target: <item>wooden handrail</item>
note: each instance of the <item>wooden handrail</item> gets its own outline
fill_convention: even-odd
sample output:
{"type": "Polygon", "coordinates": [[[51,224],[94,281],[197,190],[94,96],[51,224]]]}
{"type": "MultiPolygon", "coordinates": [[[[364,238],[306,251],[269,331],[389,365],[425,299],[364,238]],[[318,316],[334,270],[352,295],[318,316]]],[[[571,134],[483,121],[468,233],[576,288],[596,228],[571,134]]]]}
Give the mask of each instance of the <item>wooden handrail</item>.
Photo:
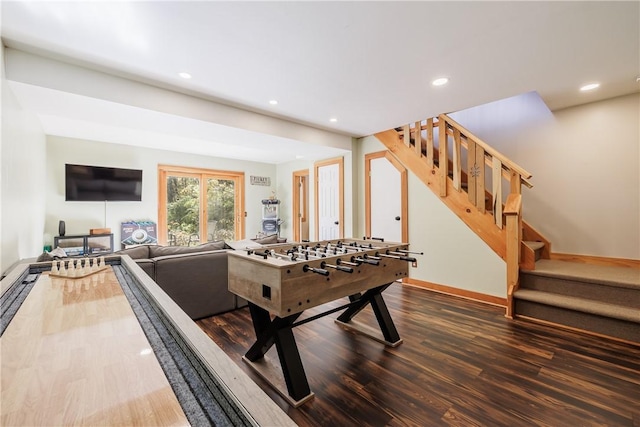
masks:
{"type": "Polygon", "coordinates": [[[487,144],[454,120],[445,114],[441,114],[438,120],[443,120],[455,128],[456,128],[469,139],[471,139],[477,144],[483,147],[484,150],[492,156],[498,158],[503,164],[508,166],[510,169],[515,171],[525,179],[529,179],[533,176],[523,168],[518,165],[487,144]]]}
{"type": "MultiPolygon", "coordinates": [[[[468,144],[467,139],[471,139],[477,144],[481,146],[490,157],[485,156],[485,164],[491,167],[493,162],[491,156],[500,160],[502,164],[502,174],[505,179],[510,179],[510,169],[514,170],[520,174],[522,183],[528,188],[533,188],[533,184],[528,180],[532,175],[521,167],[507,158],[499,152],[489,146],[465,128],[445,114],[441,114],[438,118],[440,121],[444,116],[446,124],[450,125],[445,127],[448,136],[455,137],[453,129],[457,129],[460,133],[461,144],[464,148],[468,148],[468,144]]],[[[404,138],[405,133],[411,134],[417,129],[420,122],[416,122],[416,127],[411,130],[410,125],[406,125],[396,128],[398,135],[404,138]]],[[[420,124],[419,129],[428,131],[438,127],[439,122],[429,118],[426,124],[420,124]]],[[[415,143],[416,151],[421,144],[415,143]]]]}
{"type": "MultiPolygon", "coordinates": [[[[511,173],[509,166],[504,164],[502,161],[502,174],[505,179],[510,179],[511,173]]],[[[462,147],[468,149],[467,136],[463,133],[458,130],[460,134],[461,143],[462,147]]],[[[528,188],[533,188],[533,184],[526,178],[521,175],[521,182],[528,188]]],[[[485,163],[488,167],[493,165],[493,156],[488,157],[485,152],[485,163]]],[[[450,132],[448,127],[447,130],[447,134],[450,136],[455,138],[455,133],[452,129],[457,129],[452,127],[450,132]]]]}
{"type": "Polygon", "coordinates": [[[511,215],[518,215],[522,208],[522,196],[519,194],[510,194],[507,198],[504,209],[504,214],[508,216],[511,215]]]}

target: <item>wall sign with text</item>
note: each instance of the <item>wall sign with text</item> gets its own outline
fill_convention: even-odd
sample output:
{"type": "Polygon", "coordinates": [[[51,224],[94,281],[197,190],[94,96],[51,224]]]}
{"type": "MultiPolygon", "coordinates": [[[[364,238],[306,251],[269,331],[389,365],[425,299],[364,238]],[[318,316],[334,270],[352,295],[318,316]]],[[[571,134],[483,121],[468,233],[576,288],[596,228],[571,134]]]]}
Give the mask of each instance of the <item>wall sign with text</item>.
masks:
{"type": "Polygon", "coordinates": [[[251,185],[271,186],[270,177],[250,176],[250,181],[251,185]]]}

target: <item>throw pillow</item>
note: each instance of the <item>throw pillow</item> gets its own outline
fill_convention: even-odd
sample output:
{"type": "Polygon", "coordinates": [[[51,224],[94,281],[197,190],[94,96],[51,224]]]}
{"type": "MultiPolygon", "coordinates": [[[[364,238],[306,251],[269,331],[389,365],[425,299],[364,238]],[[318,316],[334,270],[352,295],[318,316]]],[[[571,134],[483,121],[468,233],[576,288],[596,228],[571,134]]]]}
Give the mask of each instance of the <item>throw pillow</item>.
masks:
{"type": "Polygon", "coordinates": [[[36,262],[40,262],[53,261],[54,259],[54,258],[49,252],[45,251],[37,258],[36,262]]]}
{"type": "Polygon", "coordinates": [[[278,243],[278,238],[277,234],[274,234],[263,238],[253,239],[255,242],[263,245],[272,244],[278,243]]]}
{"type": "Polygon", "coordinates": [[[155,246],[150,248],[150,258],[155,258],[155,257],[171,255],[192,253],[210,251],[224,249],[225,247],[225,242],[222,240],[218,241],[205,243],[197,246],[155,246]]]}

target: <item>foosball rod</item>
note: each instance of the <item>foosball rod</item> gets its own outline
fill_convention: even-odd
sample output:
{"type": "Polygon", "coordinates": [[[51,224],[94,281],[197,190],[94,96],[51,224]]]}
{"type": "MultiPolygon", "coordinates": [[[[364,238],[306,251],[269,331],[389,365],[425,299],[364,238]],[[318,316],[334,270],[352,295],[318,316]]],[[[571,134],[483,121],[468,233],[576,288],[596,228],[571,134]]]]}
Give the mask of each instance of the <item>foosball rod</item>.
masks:
{"type": "Polygon", "coordinates": [[[271,254],[270,255],[274,257],[277,257],[291,261],[291,257],[290,256],[286,254],[281,254],[274,251],[276,250],[272,250],[268,252],[271,254]]]}
{"type": "Polygon", "coordinates": [[[396,254],[400,255],[405,254],[411,254],[424,255],[424,253],[422,252],[411,251],[405,250],[399,250],[393,251],[387,250],[387,253],[390,254],[396,254]]]}
{"type": "Polygon", "coordinates": [[[343,264],[356,267],[357,266],[361,265],[360,264],[348,261],[345,261],[339,258],[336,260],[336,264],[339,265],[343,264]]]}
{"type": "Polygon", "coordinates": [[[306,251],[302,251],[294,252],[300,255],[308,255],[316,258],[320,258],[321,256],[318,255],[314,252],[316,251],[304,250],[306,251]]]}
{"type": "Polygon", "coordinates": [[[383,242],[384,242],[384,238],[376,237],[371,237],[363,236],[363,240],[377,240],[383,242]]]}
{"type": "Polygon", "coordinates": [[[252,250],[247,250],[247,255],[254,255],[263,257],[266,260],[270,254],[269,253],[268,251],[263,252],[259,252],[252,250]]]}
{"type": "Polygon", "coordinates": [[[351,259],[352,262],[365,263],[371,265],[373,265],[378,266],[380,262],[379,260],[370,259],[370,258],[359,257],[353,256],[351,259]]]}
{"type": "Polygon", "coordinates": [[[330,272],[328,270],[320,268],[316,268],[310,267],[311,266],[305,264],[303,267],[303,271],[306,272],[311,272],[325,276],[329,276],[330,272]]]}
{"type": "Polygon", "coordinates": [[[353,273],[353,268],[339,265],[335,265],[329,264],[324,261],[323,261],[320,266],[324,270],[326,266],[327,267],[341,271],[347,273],[353,273]]]}
{"type": "Polygon", "coordinates": [[[401,255],[395,255],[381,254],[377,251],[375,255],[377,257],[382,257],[394,259],[397,259],[409,262],[417,262],[417,259],[413,257],[409,257],[401,255]]]}

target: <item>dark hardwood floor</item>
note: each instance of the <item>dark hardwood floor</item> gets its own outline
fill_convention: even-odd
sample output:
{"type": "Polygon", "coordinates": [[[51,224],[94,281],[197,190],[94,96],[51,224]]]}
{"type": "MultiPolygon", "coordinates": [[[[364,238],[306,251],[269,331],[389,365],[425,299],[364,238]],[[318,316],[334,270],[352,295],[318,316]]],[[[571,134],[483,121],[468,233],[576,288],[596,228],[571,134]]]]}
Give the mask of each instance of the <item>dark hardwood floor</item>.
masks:
{"type": "MultiPolygon", "coordinates": [[[[314,398],[297,409],[290,407],[276,392],[240,360],[255,339],[248,308],[198,321],[199,325],[300,426],[437,426],[442,425],[475,426],[640,426],[640,347],[520,320],[512,321],[504,318],[504,309],[394,283],[383,295],[404,343],[396,348],[389,348],[368,338],[346,331],[334,323],[337,313],[297,327],[294,331],[314,398]]],[[[356,318],[375,327],[374,315],[367,309],[356,318]]],[[[339,301],[304,312],[304,318],[345,302],[339,301]]],[[[270,354],[277,359],[274,348],[270,354]]]]}

